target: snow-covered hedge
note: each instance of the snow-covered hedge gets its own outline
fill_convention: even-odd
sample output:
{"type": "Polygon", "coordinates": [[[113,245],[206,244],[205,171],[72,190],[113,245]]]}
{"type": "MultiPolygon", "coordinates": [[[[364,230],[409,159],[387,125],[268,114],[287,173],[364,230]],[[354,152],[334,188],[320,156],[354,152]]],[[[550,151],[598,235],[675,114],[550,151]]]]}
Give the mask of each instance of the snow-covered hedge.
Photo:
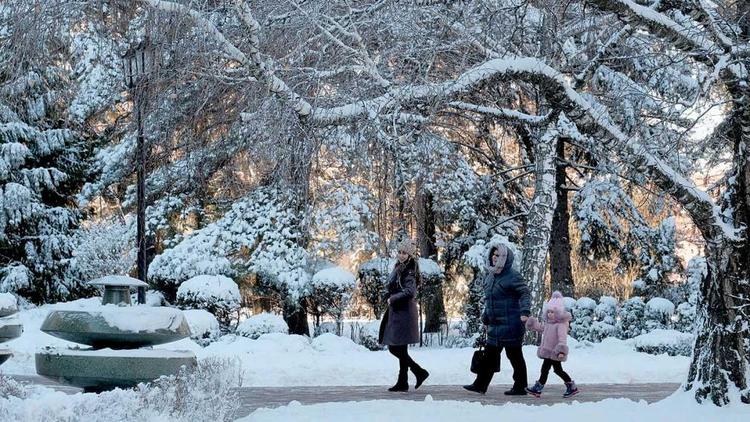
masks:
{"type": "Polygon", "coordinates": [[[673,303],[665,298],[656,297],[649,300],[646,304],[645,318],[646,320],[646,328],[648,332],[657,329],[666,329],[671,328],[672,324],[671,318],[675,311],[675,307],[673,303]]]}
{"type": "Polygon", "coordinates": [[[579,340],[587,340],[592,341],[591,327],[594,321],[594,312],[596,308],[596,303],[593,299],[586,297],[580,297],[575,303],[572,309],[572,313],[573,319],[571,323],[571,328],[570,335],[579,340]]]}
{"type": "Polygon", "coordinates": [[[362,323],[354,323],[351,327],[351,339],[356,343],[370,350],[376,351],[384,349],[384,346],[378,343],[379,330],[380,324],[379,320],[362,323]]]}
{"type": "Polygon", "coordinates": [[[213,314],[218,320],[224,329],[228,327],[236,312],[240,306],[240,293],[237,284],[231,279],[227,277],[219,275],[198,275],[182,283],[177,291],[177,305],[183,309],[203,309],[213,314]]]}
{"type": "Polygon", "coordinates": [[[282,317],[274,314],[266,313],[262,313],[248,318],[239,324],[236,331],[239,335],[253,339],[258,339],[262,334],[277,333],[288,334],[288,326],[282,317]]]}
{"type": "MultiPolygon", "coordinates": [[[[316,332],[319,332],[320,322],[320,318],[324,315],[329,315],[335,319],[337,323],[342,320],[344,312],[350,303],[353,292],[356,286],[355,277],[352,273],[340,267],[331,267],[319,271],[312,276],[310,293],[307,298],[308,304],[308,310],[315,318],[315,324],[316,332]]],[[[340,330],[337,330],[337,334],[340,334],[340,330]]]]}
{"type": "Polygon", "coordinates": [[[199,344],[205,347],[212,342],[217,340],[221,334],[219,323],[215,316],[206,310],[198,309],[189,309],[183,311],[191,331],[191,336],[189,337],[199,344]]]}
{"type": "Polygon", "coordinates": [[[656,329],[648,333],[636,337],[632,340],[636,350],[642,352],[657,355],[666,353],[671,356],[681,355],[688,356],[692,354],[695,337],[691,334],[685,333],[675,330],[656,329]]]}
{"type": "Polygon", "coordinates": [[[644,317],[645,313],[646,305],[640,297],[632,297],[624,302],[620,308],[619,319],[617,322],[617,331],[620,338],[626,339],[638,336],[646,332],[644,317]]]}

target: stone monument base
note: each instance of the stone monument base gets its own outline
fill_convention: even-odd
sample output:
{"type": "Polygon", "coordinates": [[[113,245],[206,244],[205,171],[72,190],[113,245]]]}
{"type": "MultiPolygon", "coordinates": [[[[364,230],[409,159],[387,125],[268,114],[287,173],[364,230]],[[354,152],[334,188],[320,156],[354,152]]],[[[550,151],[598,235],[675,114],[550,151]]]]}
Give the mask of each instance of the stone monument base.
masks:
{"type": "Polygon", "coordinates": [[[82,388],[87,392],[99,392],[118,388],[131,388],[142,382],[149,382],[163,375],[177,374],[182,366],[193,367],[197,366],[197,359],[192,351],[174,351],[159,349],[135,349],[129,350],[95,349],[75,349],[47,347],[35,355],[36,372],[42,376],[66,384],[82,388]]]}

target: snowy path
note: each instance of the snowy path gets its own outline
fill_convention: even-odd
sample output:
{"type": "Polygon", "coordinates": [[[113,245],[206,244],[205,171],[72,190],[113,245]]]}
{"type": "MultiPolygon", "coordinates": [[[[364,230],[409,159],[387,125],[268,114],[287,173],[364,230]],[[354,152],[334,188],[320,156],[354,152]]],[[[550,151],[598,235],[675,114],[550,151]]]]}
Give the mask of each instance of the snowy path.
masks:
{"type": "Polygon", "coordinates": [[[469,392],[456,385],[425,385],[418,390],[404,393],[394,393],[386,391],[387,386],[300,387],[290,387],[240,388],[239,393],[242,404],[236,416],[241,417],[246,416],[259,408],[273,408],[287,405],[293,400],[305,405],[330,402],[339,402],[381,400],[400,400],[423,401],[428,394],[434,400],[445,400],[479,402],[485,405],[500,405],[510,402],[532,405],[548,405],[572,401],[587,402],[600,401],[609,398],[627,398],[635,401],[644,400],[651,403],[664,399],[676,391],[680,385],[676,383],[663,383],[661,384],[593,384],[579,385],[580,393],[572,399],[562,399],[563,386],[551,385],[548,392],[538,399],[531,396],[519,397],[510,397],[502,394],[510,385],[492,385],[487,394],[483,395],[469,392]]]}
{"type": "MultiPolygon", "coordinates": [[[[240,407],[235,417],[246,417],[259,408],[277,408],[285,406],[294,401],[306,405],[335,402],[358,402],[376,400],[399,400],[422,401],[429,395],[434,400],[447,400],[467,402],[476,402],[486,405],[502,405],[510,402],[531,405],[550,405],[558,403],[585,402],[594,402],[612,398],[626,398],[635,401],[643,400],[648,403],[653,403],[668,397],[681,386],[677,383],[648,383],[644,384],[587,384],[579,385],[581,393],[571,399],[563,399],[561,396],[564,389],[562,385],[550,385],[540,399],[531,396],[519,397],[509,397],[502,394],[510,385],[492,384],[486,396],[466,391],[458,385],[432,385],[426,384],[418,390],[411,390],[406,393],[393,393],[386,391],[387,386],[263,387],[244,387],[237,389],[240,407]]],[[[80,389],[64,386],[37,376],[12,376],[15,380],[43,385],[71,394],[82,391],[80,389]]]]}

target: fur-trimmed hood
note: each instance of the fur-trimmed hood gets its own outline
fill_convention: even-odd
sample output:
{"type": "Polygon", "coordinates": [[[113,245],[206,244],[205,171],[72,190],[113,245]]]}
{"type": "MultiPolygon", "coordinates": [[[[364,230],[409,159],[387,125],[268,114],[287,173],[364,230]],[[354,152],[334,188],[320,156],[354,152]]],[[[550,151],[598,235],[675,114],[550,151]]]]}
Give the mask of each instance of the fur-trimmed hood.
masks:
{"type": "Polygon", "coordinates": [[[492,251],[495,247],[504,248],[507,252],[507,258],[502,270],[499,274],[503,274],[512,268],[514,261],[514,254],[512,250],[505,244],[501,242],[495,242],[490,244],[488,249],[487,254],[485,261],[486,269],[491,273],[493,272],[494,268],[492,264],[492,251]]]}

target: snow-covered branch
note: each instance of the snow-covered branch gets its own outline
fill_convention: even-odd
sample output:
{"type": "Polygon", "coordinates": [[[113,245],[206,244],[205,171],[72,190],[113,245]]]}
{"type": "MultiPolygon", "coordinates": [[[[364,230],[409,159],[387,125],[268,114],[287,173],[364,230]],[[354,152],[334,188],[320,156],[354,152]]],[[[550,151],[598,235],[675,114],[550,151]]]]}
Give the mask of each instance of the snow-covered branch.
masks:
{"type": "Polygon", "coordinates": [[[154,8],[168,12],[185,14],[191,17],[195,24],[213,38],[221,47],[227,55],[249,69],[252,75],[267,86],[269,90],[281,99],[289,103],[300,117],[305,117],[311,113],[313,106],[293,90],[282,80],[273,74],[273,65],[267,65],[259,53],[257,33],[260,27],[257,21],[253,17],[248,7],[241,1],[237,2],[238,13],[242,21],[250,28],[251,36],[251,47],[252,51],[250,57],[245,54],[223,35],[221,31],[198,11],[187,6],[172,1],[156,0],[141,0],[154,8]]]}

